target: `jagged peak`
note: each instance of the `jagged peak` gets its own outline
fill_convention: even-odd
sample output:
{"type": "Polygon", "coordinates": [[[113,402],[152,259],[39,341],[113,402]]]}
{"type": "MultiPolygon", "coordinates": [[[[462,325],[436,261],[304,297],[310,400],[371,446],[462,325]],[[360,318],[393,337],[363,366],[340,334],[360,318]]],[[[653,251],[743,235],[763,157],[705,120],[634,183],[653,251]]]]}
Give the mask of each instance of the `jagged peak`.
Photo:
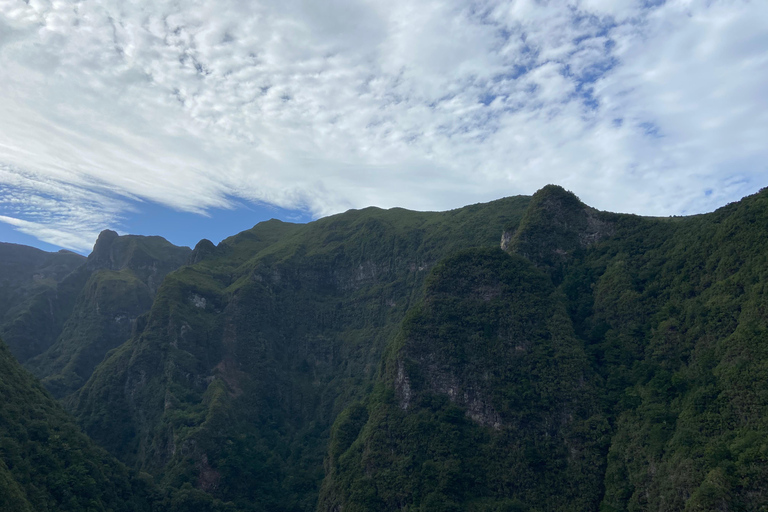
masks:
{"type": "Polygon", "coordinates": [[[98,237],[94,247],[94,252],[97,247],[110,244],[116,239],[120,236],[117,232],[109,229],[104,229],[106,230],[101,231],[98,237]]]}
{"type": "Polygon", "coordinates": [[[107,268],[114,270],[119,270],[126,267],[149,267],[156,261],[171,260],[180,260],[177,264],[183,264],[191,250],[190,248],[176,246],[161,236],[121,235],[114,231],[108,229],[101,232],[95,244],[92,252],[88,257],[88,264],[91,269],[107,268]]]}
{"type": "Polygon", "coordinates": [[[210,240],[206,239],[201,239],[196,245],[189,257],[188,264],[194,264],[205,259],[216,251],[216,247],[210,240]]]}
{"type": "Polygon", "coordinates": [[[104,229],[99,235],[94,245],[94,247],[88,258],[90,266],[101,266],[106,265],[108,266],[112,256],[112,247],[114,243],[119,237],[118,233],[109,229],[104,229]]]}

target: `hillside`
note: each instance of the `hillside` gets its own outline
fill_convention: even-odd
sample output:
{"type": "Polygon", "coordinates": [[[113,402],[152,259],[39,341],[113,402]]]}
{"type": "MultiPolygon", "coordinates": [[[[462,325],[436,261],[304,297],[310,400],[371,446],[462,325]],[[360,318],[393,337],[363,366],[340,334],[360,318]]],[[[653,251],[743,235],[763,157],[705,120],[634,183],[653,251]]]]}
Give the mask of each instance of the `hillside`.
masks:
{"type": "Polygon", "coordinates": [[[415,308],[390,348],[374,392],[338,417],[330,446],[328,471],[319,510],[764,510],[768,499],[768,380],[768,315],[767,300],[768,196],[767,190],[707,215],[680,219],[647,219],[594,211],[558,187],[547,187],[535,195],[518,228],[502,237],[511,259],[476,252],[447,260],[432,273],[422,305],[415,308]],[[530,270],[505,271],[505,266],[519,265],[519,253],[550,278],[545,281],[530,270]],[[556,284],[558,292],[551,297],[562,309],[541,302],[544,296],[525,298],[528,285],[541,294],[556,284]],[[557,325],[560,335],[545,331],[557,325]]]}
{"type": "Polygon", "coordinates": [[[374,379],[386,343],[395,334],[406,311],[421,296],[423,280],[437,261],[466,246],[497,246],[502,229],[518,222],[529,200],[521,196],[438,214],[371,209],[349,212],[300,226],[270,220],[227,240],[214,249],[204,241],[195,250],[201,261],[169,275],[162,285],[142,331],[108,358],[70,404],[88,433],[127,463],[154,474],[165,484],[174,486],[188,481],[218,497],[235,502],[240,510],[312,510],[315,506],[331,424],[346,404],[362,397],[374,379]]]}
{"type": "Polygon", "coordinates": [[[191,251],[151,237],[120,237],[105,231],[90,258],[55,286],[72,311],[50,348],[26,362],[63,401],[87,434],[116,458],[157,485],[154,506],[172,510],[283,511],[653,511],[768,510],[768,189],[708,214],[689,217],[651,218],[597,211],[563,188],[549,185],[530,197],[514,197],[445,212],[357,209],[303,225],[267,221],[215,245],[204,239],[191,251]]]}
{"type": "Polygon", "coordinates": [[[73,290],[64,297],[69,303],[66,309],[70,311],[54,343],[41,353],[25,362],[25,366],[33,372],[56,397],[64,397],[80,388],[109,351],[119,346],[129,338],[136,326],[137,319],[151,308],[158,287],[168,273],[186,263],[191,254],[190,248],[175,246],[161,237],[121,236],[108,230],[101,233],[92,252],[81,266],[62,281],[58,288],[73,290]]]}
{"type": "Polygon", "coordinates": [[[58,300],[58,285],[66,277],[85,262],[85,257],[66,251],[50,253],[26,246],[6,243],[0,243],[0,334],[7,342],[13,353],[20,361],[24,361],[44,350],[54,342],[65,318],[71,310],[71,303],[65,300],[62,304],[58,300]]]}
{"type": "Polygon", "coordinates": [[[547,276],[524,258],[493,249],[469,249],[446,259],[431,272],[422,303],[411,310],[395,340],[391,343],[376,387],[366,400],[351,407],[336,422],[319,510],[397,510],[415,506],[417,510],[512,510],[532,508],[539,510],[595,510],[600,498],[608,424],[599,404],[596,377],[566,313],[565,302],[547,276]]]}
{"type": "Polygon", "coordinates": [[[0,418],[0,510],[24,512],[56,511],[67,512],[107,510],[131,512],[151,511],[155,491],[150,483],[134,474],[84,435],[56,401],[49,396],[35,379],[16,362],[4,343],[0,340],[0,394],[2,401],[0,418]]]}

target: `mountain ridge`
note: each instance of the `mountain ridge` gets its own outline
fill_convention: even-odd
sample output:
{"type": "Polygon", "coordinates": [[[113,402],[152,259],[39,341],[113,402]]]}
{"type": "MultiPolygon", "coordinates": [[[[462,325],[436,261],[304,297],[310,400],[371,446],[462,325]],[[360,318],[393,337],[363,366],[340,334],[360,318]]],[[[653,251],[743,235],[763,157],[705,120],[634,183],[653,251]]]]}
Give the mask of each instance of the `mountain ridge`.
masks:
{"type": "MultiPolygon", "coordinates": [[[[110,351],[84,385],[64,400],[89,435],[130,467],[147,473],[180,504],[183,495],[234,511],[469,510],[473,511],[546,510],[758,510],[768,499],[767,398],[768,296],[768,190],[706,214],[679,218],[656,218],[596,211],[559,186],[547,186],[532,197],[514,197],[445,212],[368,209],[351,211],[303,225],[268,220],[215,245],[203,239],[159,285],[148,310],[136,317],[125,342],[110,351]]],[[[114,237],[107,232],[98,260],[112,264],[131,252],[109,253],[114,237]]]]}

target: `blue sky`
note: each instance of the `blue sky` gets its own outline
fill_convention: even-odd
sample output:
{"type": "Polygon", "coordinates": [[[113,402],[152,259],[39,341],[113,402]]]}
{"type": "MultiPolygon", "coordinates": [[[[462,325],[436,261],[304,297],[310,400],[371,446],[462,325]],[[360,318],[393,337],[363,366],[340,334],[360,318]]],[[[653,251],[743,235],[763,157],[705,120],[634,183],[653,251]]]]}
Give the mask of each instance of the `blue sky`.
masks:
{"type": "Polygon", "coordinates": [[[740,0],[506,0],[444,0],[424,3],[407,0],[245,0],[79,0],[6,0],[0,8],[0,240],[88,252],[99,231],[108,227],[122,233],[159,234],[178,244],[192,245],[203,236],[217,241],[268,218],[301,221],[368,205],[438,211],[515,194],[531,194],[547,183],[560,183],[597,208],[650,215],[679,215],[709,211],[768,186],[768,2],[740,0]]]}
{"type": "MultiPolygon", "coordinates": [[[[286,222],[303,223],[313,220],[307,211],[283,209],[272,205],[232,201],[230,208],[213,208],[202,214],[175,210],[154,202],[138,202],[133,204],[127,214],[110,226],[124,234],[160,235],[178,246],[187,246],[193,248],[203,237],[217,244],[222,240],[239,232],[249,229],[259,222],[275,218],[286,222]]],[[[32,246],[48,251],[57,251],[63,248],[59,245],[48,243],[17,229],[12,224],[0,223],[0,241],[32,246]]],[[[69,249],[87,255],[90,251],[89,247],[80,248],[74,247],[69,249]]]]}
{"type": "Polygon", "coordinates": [[[163,236],[174,244],[192,247],[202,238],[206,238],[216,243],[243,230],[249,229],[259,222],[275,218],[288,222],[307,222],[313,219],[305,212],[288,210],[269,205],[263,205],[252,203],[233,202],[233,208],[229,209],[214,208],[208,211],[206,215],[171,210],[156,203],[146,203],[138,205],[136,213],[127,217],[121,227],[124,233],[153,234],[163,236]]]}

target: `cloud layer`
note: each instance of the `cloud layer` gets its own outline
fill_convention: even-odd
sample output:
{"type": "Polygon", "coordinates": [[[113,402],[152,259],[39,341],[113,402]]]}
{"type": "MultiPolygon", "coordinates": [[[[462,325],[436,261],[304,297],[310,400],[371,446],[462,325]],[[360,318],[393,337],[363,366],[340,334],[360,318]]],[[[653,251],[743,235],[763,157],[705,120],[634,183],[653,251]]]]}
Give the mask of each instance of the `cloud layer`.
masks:
{"type": "Polygon", "coordinates": [[[227,206],[231,197],[306,210],[317,216],[369,205],[443,209],[519,193],[531,193],[546,183],[561,183],[598,208],[655,215],[702,212],[768,185],[768,99],[768,2],[673,0],[667,2],[590,0],[565,2],[476,0],[430,2],[359,0],[210,1],[0,0],[0,219],[47,242],[78,249],[88,248],[100,228],[119,225],[135,200],[153,201],[181,210],[199,212],[227,206]]]}

